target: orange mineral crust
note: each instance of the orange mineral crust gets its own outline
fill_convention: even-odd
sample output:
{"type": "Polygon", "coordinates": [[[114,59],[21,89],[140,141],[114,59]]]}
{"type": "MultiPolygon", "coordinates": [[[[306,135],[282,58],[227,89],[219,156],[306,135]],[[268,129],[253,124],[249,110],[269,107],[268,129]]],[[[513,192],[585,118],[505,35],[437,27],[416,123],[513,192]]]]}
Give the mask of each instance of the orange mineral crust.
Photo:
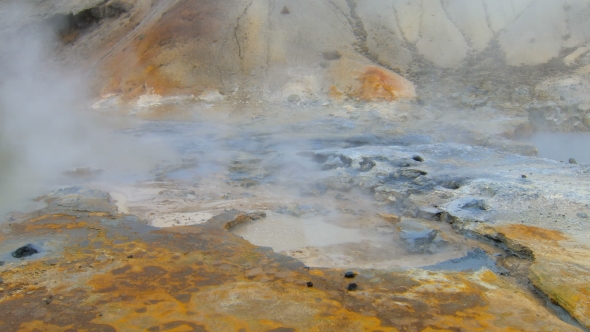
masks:
{"type": "Polygon", "coordinates": [[[75,197],[71,194],[68,199],[75,199],[84,206],[83,210],[65,208],[57,203],[37,212],[22,216],[5,229],[6,240],[0,244],[1,252],[9,252],[25,242],[43,245],[40,253],[18,260],[12,260],[0,268],[3,283],[0,292],[0,331],[273,331],[451,331],[458,330],[481,331],[565,331],[573,328],[549,313],[535,298],[486,269],[473,272],[431,272],[419,269],[397,271],[359,270],[353,281],[358,289],[346,290],[351,279],[344,278],[344,269],[306,268],[300,261],[254,245],[226,230],[226,226],[245,222],[259,215],[229,212],[215,217],[202,225],[155,229],[134,216],[118,214],[106,197],[102,201],[96,197],[75,197]]]}
{"type": "Polygon", "coordinates": [[[412,98],[416,97],[415,91],[413,85],[407,80],[396,74],[377,67],[369,67],[358,79],[361,85],[352,95],[364,101],[379,100],[391,101],[403,98],[412,98]]]}
{"type": "MultiPolygon", "coordinates": [[[[102,93],[117,93],[132,99],[147,93],[166,95],[178,93],[189,94],[201,91],[211,82],[210,69],[216,67],[215,47],[210,47],[217,42],[218,35],[228,29],[223,26],[223,5],[216,1],[179,1],[171,5],[161,4],[154,6],[136,29],[120,42],[118,46],[103,62],[100,66],[104,75],[108,74],[108,81],[102,93]]],[[[218,73],[215,71],[214,87],[218,85],[218,73]]]]}

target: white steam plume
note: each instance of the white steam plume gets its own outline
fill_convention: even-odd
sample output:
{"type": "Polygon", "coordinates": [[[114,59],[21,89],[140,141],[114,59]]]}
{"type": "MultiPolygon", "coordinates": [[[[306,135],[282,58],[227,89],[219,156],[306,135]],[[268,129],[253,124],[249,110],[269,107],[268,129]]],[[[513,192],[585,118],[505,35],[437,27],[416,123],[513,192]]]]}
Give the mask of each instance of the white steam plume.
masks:
{"type": "Polygon", "coordinates": [[[32,16],[26,7],[4,2],[0,6],[0,66],[0,222],[6,212],[21,209],[23,200],[43,193],[49,184],[56,185],[55,180],[66,170],[79,167],[103,168],[108,174],[146,171],[163,157],[153,145],[147,147],[114,134],[101,123],[100,119],[88,112],[89,99],[85,77],[73,68],[63,68],[55,59],[54,50],[59,44],[53,30],[39,22],[23,23],[32,16]]]}

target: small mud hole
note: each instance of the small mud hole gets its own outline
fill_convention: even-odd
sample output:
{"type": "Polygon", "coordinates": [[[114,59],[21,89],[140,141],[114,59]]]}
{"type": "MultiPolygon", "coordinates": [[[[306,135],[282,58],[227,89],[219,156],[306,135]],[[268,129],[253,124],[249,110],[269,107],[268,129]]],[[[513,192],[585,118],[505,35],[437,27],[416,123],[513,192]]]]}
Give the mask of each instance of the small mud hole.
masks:
{"type": "MultiPolygon", "coordinates": [[[[146,186],[145,191],[150,187],[158,188],[158,196],[135,205],[135,209],[158,212],[145,217],[152,225],[158,227],[171,227],[204,223],[212,217],[234,209],[242,211],[265,211],[266,218],[247,222],[231,228],[231,232],[259,246],[270,247],[275,251],[295,258],[312,267],[365,268],[385,269],[428,266],[465,256],[477,243],[458,234],[447,224],[418,213],[408,212],[413,218],[403,217],[395,223],[378,215],[418,208],[411,204],[401,204],[406,194],[429,192],[442,183],[442,188],[457,189],[463,184],[464,178],[445,175],[432,179],[428,171],[416,168],[432,158],[423,152],[418,153],[393,142],[368,137],[366,144],[350,146],[346,138],[333,139],[298,137],[293,133],[286,136],[275,134],[260,134],[255,131],[231,132],[220,130],[212,131],[202,124],[174,123],[150,123],[134,133],[149,136],[157,136],[170,144],[184,158],[182,163],[163,165],[153,173],[157,182],[146,186]],[[384,186],[388,197],[399,191],[399,198],[395,203],[379,202],[378,193],[372,188],[384,186]]],[[[130,198],[127,204],[132,212],[135,204],[130,198]]]]}

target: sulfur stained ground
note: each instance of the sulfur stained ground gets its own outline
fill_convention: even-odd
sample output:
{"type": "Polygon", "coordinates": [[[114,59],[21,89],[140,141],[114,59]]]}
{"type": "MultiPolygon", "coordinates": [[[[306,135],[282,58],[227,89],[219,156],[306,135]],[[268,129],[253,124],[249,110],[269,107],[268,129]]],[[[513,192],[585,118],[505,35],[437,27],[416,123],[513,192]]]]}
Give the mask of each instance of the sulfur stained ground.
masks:
{"type": "Polygon", "coordinates": [[[431,272],[418,269],[393,271],[359,270],[355,279],[344,279],[344,269],[307,268],[299,261],[253,245],[225,229],[224,225],[245,217],[241,212],[229,213],[201,225],[158,229],[149,227],[133,216],[117,214],[108,199],[70,195],[68,199],[86,203],[84,211],[50,202],[47,208],[30,214],[17,216],[0,235],[2,258],[22,244],[29,243],[42,247],[41,253],[20,260],[10,259],[0,269],[3,282],[0,294],[0,331],[456,331],[460,330],[479,331],[557,331],[576,330],[554,316],[532,296],[488,270],[465,272],[431,272]],[[349,282],[359,285],[356,291],[346,291],[349,282]]]}

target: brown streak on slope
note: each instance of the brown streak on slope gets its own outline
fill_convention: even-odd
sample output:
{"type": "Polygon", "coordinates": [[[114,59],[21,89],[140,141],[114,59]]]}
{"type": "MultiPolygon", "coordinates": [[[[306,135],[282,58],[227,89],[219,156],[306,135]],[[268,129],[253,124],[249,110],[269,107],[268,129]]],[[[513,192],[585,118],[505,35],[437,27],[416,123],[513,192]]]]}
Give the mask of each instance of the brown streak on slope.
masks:
{"type": "Polygon", "coordinates": [[[190,71],[201,64],[203,60],[194,52],[187,52],[186,48],[190,48],[197,42],[213,41],[222,23],[220,17],[223,4],[212,0],[185,0],[179,2],[166,12],[155,22],[139,33],[141,34],[125,47],[120,53],[116,55],[103,67],[113,74],[103,93],[112,92],[119,93],[128,99],[132,99],[147,93],[153,93],[164,95],[179,93],[192,93],[197,92],[190,81],[190,71]],[[182,70],[166,68],[169,65],[175,65],[182,61],[182,70]]]}

